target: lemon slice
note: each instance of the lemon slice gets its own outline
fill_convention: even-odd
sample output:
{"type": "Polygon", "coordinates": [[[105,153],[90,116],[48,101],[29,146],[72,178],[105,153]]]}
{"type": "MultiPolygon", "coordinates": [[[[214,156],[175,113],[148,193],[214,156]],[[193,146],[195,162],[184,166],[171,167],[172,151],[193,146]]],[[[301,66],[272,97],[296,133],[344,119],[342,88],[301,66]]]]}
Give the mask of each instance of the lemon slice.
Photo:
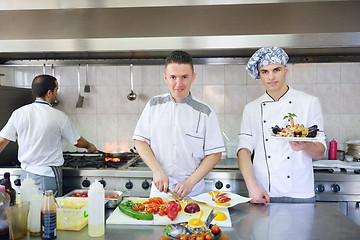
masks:
{"type": "Polygon", "coordinates": [[[226,202],[224,203],[216,202],[218,203],[214,203],[218,206],[230,206],[231,205],[230,202],[226,202]]]}

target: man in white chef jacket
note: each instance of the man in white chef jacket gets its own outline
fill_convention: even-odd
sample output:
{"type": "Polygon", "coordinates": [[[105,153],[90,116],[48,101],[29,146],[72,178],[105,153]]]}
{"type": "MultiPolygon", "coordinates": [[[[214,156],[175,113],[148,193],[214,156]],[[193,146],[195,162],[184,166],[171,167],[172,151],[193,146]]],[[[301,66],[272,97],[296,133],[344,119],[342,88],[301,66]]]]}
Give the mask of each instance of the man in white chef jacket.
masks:
{"type": "Polygon", "coordinates": [[[195,196],[204,192],[205,188],[205,183],[204,178],[213,168],[221,158],[221,154],[225,149],[218,121],[215,113],[208,105],[197,99],[190,92],[190,88],[196,76],[193,65],[192,58],[188,53],[181,51],[174,51],[165,59],[165,68],[164,79],[168,86],[170,93],[165,94],[153,97],[147,104],[137,124],[133,137],[135,141],[135,147],[144,161],[153,172],[153,183],[151,188],[150,197],[155,197],[170,198],[166,193],[170,188],[181,198],[195,196]]]}
{"type": "Polygon", "coordinates": [[[312,159],[321,159],[326,149],[325,138],[317,142],[303,141],[285,141],[271,137],[271,127],[276,125],[283,127],[289,124],[288,119],[283,119],[289,112],[297,115],[294,119],[295,123],[303,124],[306,128],[316,124],[321,132],[324,128],[322,110],[318,98],[309,94],[295,90],[287,85],[286,80],[288,69],[286,65],[289,58],[285,51],[278,47],[265,47],[256,51],[250,59],[247,65],[247,72],[256,80],[261,80],[266,89],[266,93],[257,99],[247,104],[244,108],[239,137],[238,149],[238,164],[245,181],[252,203],[283,202],[301,203],[306,202],[315,202],[314,181],[312,159]]]}

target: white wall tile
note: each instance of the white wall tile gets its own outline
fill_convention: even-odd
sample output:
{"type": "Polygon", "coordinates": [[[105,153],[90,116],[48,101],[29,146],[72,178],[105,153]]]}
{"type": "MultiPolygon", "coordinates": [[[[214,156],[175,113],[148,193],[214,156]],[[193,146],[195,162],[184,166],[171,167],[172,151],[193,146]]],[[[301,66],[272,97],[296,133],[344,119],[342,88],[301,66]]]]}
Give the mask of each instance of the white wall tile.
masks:
{"type": "Polygon", "coordinates": [[[224,84],[225,80],[224,81],[225,75],[225,70],[224,65],[203,65],[203,84],[206,85],[217,85],[224,84]]]}
{"type": "Polygon", "coordinates": [[[60,87],[65,86],[76,86],[77,88],[77,66],[60,66],[55,68],[55,74],[60,86],[60,87]]]}
{"type": "Polygon", "coordinates": [[[99,114],[101,115],[97,115],[97,126],[93,129],[96,130],[97,128],[97,140],[100,141],[106,142],[107,141],[117,141],[118,135],[117,129],[118,123],[118,119],[117,114],[99,114]]]}
{"type": "Polygon", "coordinates": [[[339,114],[324,114],[324,131],[326,135],[326,139],[327,143],[333,139],[337,140],[335,141],[340,141],[340,119],[339,114]]]}
{"type": "Polygon", "coordinates": [[[264,94],[266,89],[265,88],[263,85],[247,85],[246,88],[246,102],[248,103],[256,99],[264,94]]]}
{"type": "Polygon", "coordinates": [[[225,65],[225,84],[236,85],[242,84],[246,84],[246,78],[247,72],[245,68],[245,65],[225,65]]]}
{"type": "Polygon", "coordinates": [[[118,88],[113,86],[98,86],[97,89],[97,113],[100,114],[113,114],[118,113],[118,107],[116,106],[118,101],[118,88]]]}
{"type": "Polygon", "coordinates": [[[322,109],[324,114],[327,113],[335,113],[339,114],[340,112],[340,84],[318,84],[317,93],[317,95],[321,103],[322,109]]]}
{"type": "Polygon", "coordinates": [[[204,101],[203,92],[203,87],[201,86],[193,85],[191,88],[191,92],[192,96],[202,101],[204,101]]]}
{"type": "Polygon", "coordinates": [[[360,83],[358,84],[342,84],[340,88],[340,112],[345,114],[350,113],[360,113],[360,109],[359,105],[360,101],[360,83]]]}
{"type": "Polygon", "coordinates": [[[194,65],[194,70],[196,74],[196,77],[194,83],[193,81],[193,85],[202,85],[203,83],[203,66],[201,65],[194,65]]]}
{"type": "Polygon", "coordinates": [[[130,66],[119,66],[118,69],[118,73],[119,79],[118,84],[122,86],[127,86],[130,92],[131,87],[130,66]]]}
{"type": "Polygon", "coordinates": [[[360,138],[360,132],[358,128],[358,123],[360,123],[360,114],[343,114],[341,115],[340,116],[340,125],[339,123],[340,128],[339,133],[340,131],[340,142],[343,143],[350,140],[359,140],[360,138]]]}
{"type": "Polygon", "coordinates": [[[141,86],[159,86],[159,84],[163,81],[163,77],[160,73],[160,66],[155,65],[157,66],[137,66],[133,69],[135,69],[134,76],[134,81],[141,86]]]}
{"type": "Polygon", "coordinates": [[[225,85],[224,96],[224,101],[225,106],[224,113],[232,114],[237,113],[241,113],[246,104],[246,85],[225,85]]]}
{"type": "Polygon", "coordinates": [[[341,74],[340,69],[340,63],[318,63],[317,74],[317,83],[324,83],[328,84],[333,83],[340,83],[341,77],[340,79],[341,74]]]}
{"type": "Polygon", "coordinates": [[[97,142],[97,125],[98,127],[97,120],[97,116],[93,114],[78,114],[77,117],[77,121],[76,126],[80,135],[82,136],[90,142],[94,143],[95,145],[97,142]]]}
{"type": "Polygon", "coordinates": [[[134,147],[134,143],[132,139],[133,134],[137,123],[139,118],[140,117],[136,114],[120,114],[122,115],[118,115],[118,131],[119,135],[118,140],[120,143],[125,144],[127,143],[127,145],[130,149],[134,147]]]}
{"type": "Polygon", "coordinates": [[[341,83],[359,83],[360,69],[360,63],[358,62],[356,63],[341,63],[341,83]]]}
{"type": "Polygon", "coordinates": [[[212,109],[214,109],[216,113],[224,113],[224,85],[207,85],[203,87],[203,93],[204,101],[211,106],[212,109]]]}
{"type": "Polygon", "coordinates": [[[231,142],[232,141],[237,141],[237,138],[240,131],[240,125],[242,114],[242,112],[238,114],[224,114],[224,128],[223,130],[231,142]]]}
{"type": "Polygon", "coordinates": [[[302,91],[311,95],[318,96],[316,85],[317,84],[303,84],[295,83],[294,85],[293,83],[293,88],[297,90],[302,91]]]}
{"type": "Polygon", "coordinates": [[[315,63],[303,63],[299,64],[294,64],[293,66],[292,81],[294,84],[297,83],[316,83],[317,79],[317,64],[315,63]]]}
{"type": "Polygon", "coordinates": [[[116,66],[98,66],[96,70],[97,77],[96,81],[96,85],[103,86],[117,86],[118,84],[118,67],[116,66]]]}

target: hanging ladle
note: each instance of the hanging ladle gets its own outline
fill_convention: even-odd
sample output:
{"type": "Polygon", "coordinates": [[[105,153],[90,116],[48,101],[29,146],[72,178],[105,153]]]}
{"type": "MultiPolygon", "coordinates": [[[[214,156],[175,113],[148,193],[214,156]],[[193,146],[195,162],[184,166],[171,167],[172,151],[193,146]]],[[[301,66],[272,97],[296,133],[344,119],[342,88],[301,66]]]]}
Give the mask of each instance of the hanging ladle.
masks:
{"type": "Polygon", "coordinates": [[[138,96],[134,93],[133,88],[133,72],[132,68],[133,66],[134,65],[130,64],[130,74],[131,88],[131,92],[127,95],[127,99],[131,101],[134,101],[137,97],[138,96]]]}

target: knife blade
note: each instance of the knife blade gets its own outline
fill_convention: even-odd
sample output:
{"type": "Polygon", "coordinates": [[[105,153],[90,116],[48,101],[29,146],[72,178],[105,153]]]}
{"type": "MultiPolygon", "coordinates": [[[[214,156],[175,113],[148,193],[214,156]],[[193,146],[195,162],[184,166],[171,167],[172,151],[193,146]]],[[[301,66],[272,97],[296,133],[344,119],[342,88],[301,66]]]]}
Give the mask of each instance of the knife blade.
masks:
{"type": "Polygon", "coordinates": [[[171,190],[169,189],[168,188],[167,194],[173,198],[173,199],[177,200],[181,200],[181,198],[171,190]]]}

